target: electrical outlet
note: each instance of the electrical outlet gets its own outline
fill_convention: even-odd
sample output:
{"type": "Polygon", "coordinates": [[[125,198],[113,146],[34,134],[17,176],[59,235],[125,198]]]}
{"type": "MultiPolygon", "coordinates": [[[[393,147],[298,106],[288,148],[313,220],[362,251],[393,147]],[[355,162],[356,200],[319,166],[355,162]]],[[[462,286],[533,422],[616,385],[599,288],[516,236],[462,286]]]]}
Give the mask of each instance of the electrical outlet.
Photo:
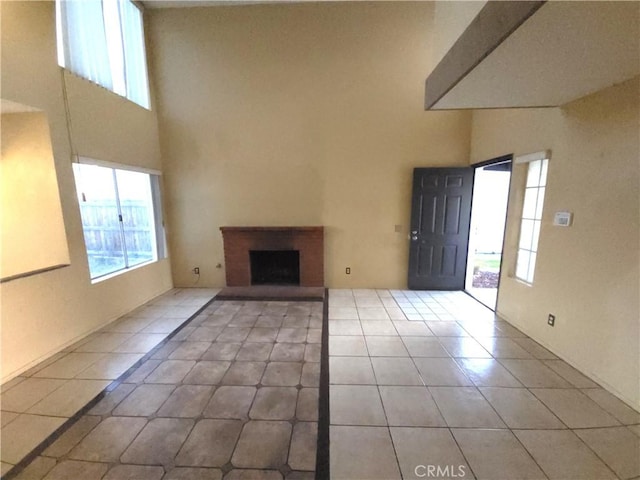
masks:
{"type": "Polygon", "coordinates": [[[351,271],[350,267],[346,267],[345,272],[348,276],[351,272],[351,271]]]}
{"type": "Polygon", "coordinates": [[[549,326],[554,326],[555,324],[555,319],[556,319],[555,315],[549,313],[547,322],[549,326]]]}
{"type": "Polygon", "coordinates": [[[193,271],[193,273],[198,275],[200,274],[200,270],[199,267],[194,267],[192,271],[193,271]]]}

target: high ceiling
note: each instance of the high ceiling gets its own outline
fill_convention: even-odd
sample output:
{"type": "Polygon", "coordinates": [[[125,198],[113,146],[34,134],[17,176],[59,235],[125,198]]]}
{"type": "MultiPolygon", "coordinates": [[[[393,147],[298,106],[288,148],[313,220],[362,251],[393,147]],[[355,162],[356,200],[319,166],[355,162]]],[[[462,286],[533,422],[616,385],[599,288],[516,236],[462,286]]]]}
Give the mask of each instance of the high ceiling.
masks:
{"type": "Polygon", "coordinates": [[[513,33],[457,83],[433,105],[431,109],[455,109],[558,106],[634,77],[640,74],[640,2],[577,2],[551,1],[544,4],[513,33]]]}
{"type": "Polygon", "coordinates": [[[141,3],[147,8],[153,9],[168,8],[187,8],[200,7],[223,6],[229,6],[248,5],[274,3],[293,3],[310,2],[316,0],[228,0],[222,1],[200,0],[145,0],[141,3]]]}
{"type": "MultiPolygon", "coordinates": [[[[640,74],[640,1],[546,1],[495,49],[483,53],[471,70],[454,78],[438,79],[443,94],[438,94],[435,102],[427,102],[430,109],[461,109],[558,106],[624,81],[640,74]]],[[[172,8],[310,2],[314,0],[233,0],[219,1],[197,0],[144,0],[144,5],[149,8],[172,8]]],[[[541,3],[537,2],[489,2],[494,10],[511,3],[541,3]]],[[[487,28],[487,21],[476,22],[475,36],[482,35],[482,28],[487,28]]],[[[450,59],[450,64],[456,64],[457,58],[450,59]]]]}

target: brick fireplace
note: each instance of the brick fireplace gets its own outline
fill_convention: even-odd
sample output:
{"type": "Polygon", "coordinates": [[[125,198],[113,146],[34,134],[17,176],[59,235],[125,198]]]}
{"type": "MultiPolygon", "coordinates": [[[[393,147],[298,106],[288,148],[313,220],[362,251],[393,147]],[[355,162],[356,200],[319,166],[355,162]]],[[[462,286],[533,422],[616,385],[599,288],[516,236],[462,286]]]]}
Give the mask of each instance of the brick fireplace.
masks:
{"type": "Polygon", "coordinates": [[[324,287],[324,228],[320,226],[292,227],[236,227],[226,226],[220,228],[223,236],[227,287],[249,286],[259,283],[252,276],[251,262],[252,252],[268,252],[297,251],[299,255],[299,285],[303,287],[324,287]]]}

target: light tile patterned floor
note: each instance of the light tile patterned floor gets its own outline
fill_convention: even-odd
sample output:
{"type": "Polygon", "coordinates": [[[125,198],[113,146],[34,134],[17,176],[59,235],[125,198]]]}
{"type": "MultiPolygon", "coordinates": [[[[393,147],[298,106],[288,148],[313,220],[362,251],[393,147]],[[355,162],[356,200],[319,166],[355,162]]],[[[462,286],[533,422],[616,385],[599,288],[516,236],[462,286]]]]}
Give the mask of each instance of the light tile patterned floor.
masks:
{"type": "MultiPolygon", "coordinates": [[[[331,290],[329,299],[330,429],[331,479],[466,478],[491,479],[630,479],[640,476],[640,414],[463,293],[374,290],[331,290]]],[[[318,386],[321,332],[321,303],[217,302],[165,344],[35,459],[17,478],[26,479],[246,479],[313,479],[318,419],[318,386]]],[[[16,461],[61,424],[74,411],[153,348],[208,299],[187,295],[175,300],[186,291],[173,291],[59,354],[4,386],[2,396],[2,462],[16,461]]]]}
{"type": "Polygon", "coordinates": [[[462,292],[423,292],[376,290],[329,290],[329,314],[331,479],[336,480],[437,478],[602,480],[640,477],[640,415],[559,358],[462,292]]]}
{"type": "MultiPolygon", "coordinates": [[[[17,479],[147,480],[174,479],[236,479],[249,478],[309,480],[315,477],[323,302],[301,302],[215,301],[178,331],[169,341],[153,350],[147,359],[24,469],[17,479]]],[[[100,361],[98,357],[92,363],[82,357],[84,369],[74,368],[75,362],[68,362],[55,372],[85,371],[100,361]]],[[[114,337],[95,337],[83,343],[115,348],[114,337]]],[[[64,388],[46,379],[38,379],[42,393],[57,388],[49,397],[64,388]]],[[[146,327],[136,322],[136,329],[162,324],[148,317],[150,323],[146,327]]],[[[119,330],[135,316],[131,316],[112,327],[119,330]]],[[[163,322],[163,328],[177,327],[163,322]]],[[[19,416],[9,426],[21,421],[19,416]]]]}
{"type": "Polygon", "coordinates": [[[3,385],[0,400],[2,427],[1,431],[2,447],[0,453],[3,475],[45,439],[130,368],[179,326],[214,297],[218,290],[210,289],[173,289],[56,354],[3,385]]]}

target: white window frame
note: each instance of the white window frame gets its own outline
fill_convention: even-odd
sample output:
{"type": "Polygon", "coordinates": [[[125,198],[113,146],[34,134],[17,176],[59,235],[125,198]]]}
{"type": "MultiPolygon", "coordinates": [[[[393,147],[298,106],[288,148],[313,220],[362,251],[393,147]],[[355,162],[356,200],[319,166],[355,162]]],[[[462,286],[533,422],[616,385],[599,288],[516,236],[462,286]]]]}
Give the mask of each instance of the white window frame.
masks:
{"type": "Polygon", "coordinates": [[[546,190],[549,161],[551,155],[551,151],[542,151],[515,158],[515,164],[527,164],[528,169],[522,209],[520,217],[520,227],[516,259],[515,278],[529,285],[533,285],[536,265],[544,204],[546,190]]]}
{"type": "Polygon", "coordinates": [[[56,0],[57,64],[73,73],[130,100],[146,109],[150,109],[150,98],[144,30],[143,9],[133,0],[56,0]]]}
{"type": "MultiPolygon", "coordinates": [[[[125,266],[106,273],[94,276],[89,268],[90,279],[92,283],[96,283],[161,260],[167,258],[167,252],[166,235],[164,226],[161,191],[161,172],[151,169],[136,167],[84,157],[77,156],[75,164],[97,166],[112,170],[114,181],[115,182],[116,174],[116,170],[141,173],[149,175],[153,211],[150,219],[153,223],[153,229],[154,255],[151,260],[129,266],[126,247],[124,240],[122,245],[125,261],[125,266]]],[[[124,235],[124,228],[120,208],[120,200],[116,181],[116,201],[118,205],[120,220],[121,234],[124,235]]],[[[84,192],[78,190],[77,195],[79,203],[83,201],[84,192]]],[[[87,255],[87,261],[89,261],[89,253],[86,249],[86,242],[85,244],[85,251],[87,255]]],[[[74,176],[77,175],[77,169],[74,167],[74,176]]],[[[83,237],[84,235],[84,221],[81,219],[83,227],[83,237]]],[[[76,189],[79,181],[76,178],[76,189]]]]}

